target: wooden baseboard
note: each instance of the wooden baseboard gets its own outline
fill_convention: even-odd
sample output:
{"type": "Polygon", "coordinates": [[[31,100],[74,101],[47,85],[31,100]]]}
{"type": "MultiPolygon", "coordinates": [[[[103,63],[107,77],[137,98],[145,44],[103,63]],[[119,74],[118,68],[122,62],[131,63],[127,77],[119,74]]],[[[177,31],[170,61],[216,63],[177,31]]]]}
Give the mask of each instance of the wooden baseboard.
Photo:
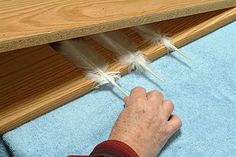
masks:
{"type": "MultiPolygon", "coordinates": [[[[82,70],[77,68],[68,61],[61,55],[53,50],[48,44],[44,45],[17,50],[5,53],[0,53],[0,119],[0,133],[3,133],[45,113],[54,109],[80,96],[93,89],[93,82],[85,78],[82,70]]],[[[165,21],[160,22],[153,24],[171,37],[176,45],[179,47],[200,37],[236,19],[236,8],[231,8],[212,12],[165,21]]],[[[138,34],[128,28],[122,30],[134,41],[135,41],[144,52],[147,57],[152,60],[157,58],[165,54],[166,50],[162,45],[154,46],[144,42],[138,34]]],[[[127,74],[127,67],[116,62],[112,56],[111,53],[106,50],[92,41],[88,41],[93,43],[94,45],[105,58],[109,65],[109,69],[119,71],[123,74],[127,74]]]]}

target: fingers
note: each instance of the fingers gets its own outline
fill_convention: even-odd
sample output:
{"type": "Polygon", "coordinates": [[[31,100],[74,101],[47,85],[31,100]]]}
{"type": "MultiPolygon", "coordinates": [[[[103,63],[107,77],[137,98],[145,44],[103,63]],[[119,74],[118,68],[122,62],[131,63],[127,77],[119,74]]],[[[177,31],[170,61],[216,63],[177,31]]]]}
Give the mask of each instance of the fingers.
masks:
{"type": "Polygon", "coordinates": [[[146,98],[146,92],[145,88],[141,87],[134,87],[136,88],[132,89],[130,96],[131,97],[135,99],[139,97],[147,99],[146,98]]]}
{"type": "Polygon", "coordinates": [[[166,119],[168,120],[170,117],[174,109],[174,106],[171,100],[165,100],[162,105],[163,107],[163,111],[164,109],[163,113],[166,119]]]}
{"type": "Polygon", "coordinates": [[[138,100],[142,100],[146,101],[147,99],[146,94],[146,90],[144,88],[140,87],[134,87],[136,88],[132,89],[130,96],[125,97],[124,100],[124,101],[127,107],[128,106],[134,105],[137,103],[134,103],[138,100]]]}
{"type": "Polygon", "coordinates": [[[182,122],[179,117],[175,115],[171,115],[171,116],[168,123],[168,128],[169,132],[173,134],[174,133],[178,130],[179,130],[182,125],[182,122]]]}
{"type": "Polygon", "coordinates": [[[162,93],[156,90],[154,90],[147,93],[147,98],[151,105],[156,105],[157,106],[163,103],[163,101],[164,97],[162,93]]]}

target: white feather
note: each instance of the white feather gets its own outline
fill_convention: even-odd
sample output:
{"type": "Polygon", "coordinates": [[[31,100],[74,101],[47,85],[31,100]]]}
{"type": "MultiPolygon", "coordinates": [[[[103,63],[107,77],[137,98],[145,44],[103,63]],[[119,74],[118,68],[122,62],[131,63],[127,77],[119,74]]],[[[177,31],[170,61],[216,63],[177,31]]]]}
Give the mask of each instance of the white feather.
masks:
{"type": "Polygon", "coordinates": [[[136,45],[128,39],[128,37],[124,35],[121,31],[112,31],[114,32],[101,33],[93,35],[90,37],[92,38],[104,47],[109,50],[116,56],[117,56],[119,60],[122,64],[126,64],[129,66],[129,70],[136,69],[144,69],[151,73],[153,75],[160,80],[163,81],[157,74],[153,72],[153,70],[148,67],[148,64],[149,62],[142,52],[137,49],[136,45]]]}
{"type": "Polygon", "coordinates": [[[118,72],[108,72],[106,71],[108,66],[102,57],[92,48],[91,47],[85,40],[80,38],[78,39],[73,39],[64,41],[57,43],[52,44],[53,48],[57,49],[60,52],[70,60],[78,67],[81,67],[87,70],[86,73],[86,77],[94,81],[99,85],[103,85],[109,83],[113,84],[116,87],[123,93],[128,97],[128,93],[118,85],[115,81],[116,78],[120,78],[120,76],[118,72]]]}
{"type": "Polygon", "coordinates": [[[161,40],[160,38],[160,43],[162,43],[168,50],[173,51],[177,51],[179,54],[188,59],[191,60],[191,57],[190,57],[183,52],[174,45],[170,38],[166,37],[167,36],[162,36],[161,40]]]}
{"type": "MultiPolygon", "coordinates": [[[[98,83],[99,86],[110,83],[107,79],[103,79],[105,78],[99,74],[95,72],[87,72],[86,75],[87,77],[94,81],[98,83]]],[[[108,72],[105,73],[110,77],[111,80],[115,81],[115,79],[119,79],[121,77],[119,72],[114,73],[108,72]]]]}
{"type": "Polygon", "coordinates": [[[154,31],[150,28],[152,27],[148,25],[143,25],[139,26],[133,27],[131,28],[136,31],[144,40],[150,42],[154,44],[158,44],[160,41],[162,37],[162,36],[159,31],[154,31]]]}
{"type": "Polygon", "coordinates": [[[171,40],[171,39],[166,36],[162,35],[161,35],[160,31],[155,31],[151,26],[147,25],[143,25],[141,26],[137,26],[133,28],[136,32],[138,32],[140,36],[142,36],[145,40],[149,41],[154,44],[158,44],[159,43],[163,44],[169,51],[176,51],[181,55],[190,60],[191,60],[191,58],[175,46],[171,40]]]}
{"type": "Polygon", "coordinates": [[[143,70],[143,66],[147,66],[149,62],[146,58],[141,51],[137,51],[137,52],[132,54],[130,53],[126,54],[128,55],[123,55],[120,57],[120,61],[122,64],[126,64],[129,65],[129,71],[131,71],[133,69],[143,70]]]}

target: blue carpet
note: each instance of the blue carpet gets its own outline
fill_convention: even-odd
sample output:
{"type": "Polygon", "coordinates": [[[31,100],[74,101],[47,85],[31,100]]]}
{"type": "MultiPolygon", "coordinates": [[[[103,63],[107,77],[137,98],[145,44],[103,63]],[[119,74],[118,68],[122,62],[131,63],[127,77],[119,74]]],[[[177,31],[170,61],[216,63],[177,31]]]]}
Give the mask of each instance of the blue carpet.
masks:
{"type": "MultiPolygon", "coordinates": [[[[166,98],[172,99],[175,104],[175,113],[181,117],[183,124],[181,131],[177,132],[174,137],[170,139],[160,156],[163,157],[197,157],[201,156],[214,157],[229,157],[236,156],[236,119],[235,117],[236,109],[236,21],[216,31],[181,48],[185,51],[193,58],[192,62],[187,61],[176,53],[169,56],[165,56],[150,64],[153,69],[161,74],[166,80],[164,84],[160,84],[151,76],[132,72],[132,73],[123,77],[118,82],[129,91],[136,86],[142,86],[150,90],[157,88],[163,91],[166,98]]],[[[34,156],[41,157],[62,157],[71,154],[88,154],[97,143],[107,139],[112,126],[123,107],[123,102],[120,97],[123,96],[115,89],[111,92],[107,86],[92,92],[57,109],[3,135],[3,140],[10,148],[16,157],[30,157],[34,156]]]]}

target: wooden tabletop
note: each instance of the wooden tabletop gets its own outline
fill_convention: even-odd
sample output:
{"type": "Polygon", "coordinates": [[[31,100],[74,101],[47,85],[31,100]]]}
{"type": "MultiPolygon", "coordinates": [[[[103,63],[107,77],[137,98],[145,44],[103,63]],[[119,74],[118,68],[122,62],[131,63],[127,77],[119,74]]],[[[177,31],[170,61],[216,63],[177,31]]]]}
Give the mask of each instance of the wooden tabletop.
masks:
{"type": "Polygon", "coordinates": [[[190,15],[216,10],[229,7],[236,5],[236,0],[147,0],[69,0],[14,0],[8,1],[4,0],[0,0],[0,52],[3,52],[28,47],[45,44],[48,43],[92,34],[107,31],[143,24],[154,22],[190,15]]]}

